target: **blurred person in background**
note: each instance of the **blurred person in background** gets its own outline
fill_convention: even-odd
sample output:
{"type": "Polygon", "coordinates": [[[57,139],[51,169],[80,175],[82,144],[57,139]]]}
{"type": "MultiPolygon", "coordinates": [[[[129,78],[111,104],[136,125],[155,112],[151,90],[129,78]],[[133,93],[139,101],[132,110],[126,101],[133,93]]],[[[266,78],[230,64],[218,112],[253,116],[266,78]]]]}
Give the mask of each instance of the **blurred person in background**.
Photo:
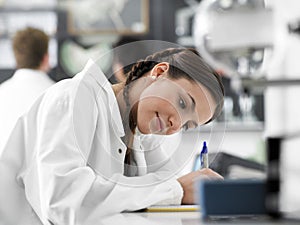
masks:
{"type": "Polygon", "coordinates": [[[13,50],[17,67],[15,72],[12,77],[4,82],[0,86],[0,155],[10,133],[19,117],[26,112],[43,91],[53,84],[55,83],[47,74],[50,68],[48,50],[49,38],[47,34],[40,30],[35,28],[28,27],[24,29],[17,31],[13,39],[13,50]]]}

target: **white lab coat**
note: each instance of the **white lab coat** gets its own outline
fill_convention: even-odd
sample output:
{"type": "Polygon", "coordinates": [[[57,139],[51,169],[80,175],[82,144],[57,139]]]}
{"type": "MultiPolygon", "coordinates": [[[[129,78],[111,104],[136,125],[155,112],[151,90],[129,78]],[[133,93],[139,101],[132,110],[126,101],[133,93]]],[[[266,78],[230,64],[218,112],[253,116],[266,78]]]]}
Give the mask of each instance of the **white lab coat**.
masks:
{"type": "Polygon", "coordinates": [[[149,136],[135,138],[135,149],[134,154],[136,166],[130,167],[131,175],[139,175],[134,177],[123,176],[126,147],[121,139],[124,133],[119,110],[116,99],[110,84],[98,66],[90,60],[84,70],[71,79],[64,80],[49,88],[36,102],[28,113],[20,118],[9,139],[0,160],[0,219],[3,224],[89,224],[93,224],[103,216],[124,211],[138,210],[153,204],[180,204],[183,194],[182,188],[172,172],[177,166],[149,136]]]}
{"type": "Polygon", "coordinates": [[[54,81],[49,78],[47,74],[39,70],[27,69],[18,69],[10,79],[4,82],[0,86],[0,155],[10,133],[19,117],[28,110],[36,100],[42,93],[47,88],[54,84],[54,81]]]}

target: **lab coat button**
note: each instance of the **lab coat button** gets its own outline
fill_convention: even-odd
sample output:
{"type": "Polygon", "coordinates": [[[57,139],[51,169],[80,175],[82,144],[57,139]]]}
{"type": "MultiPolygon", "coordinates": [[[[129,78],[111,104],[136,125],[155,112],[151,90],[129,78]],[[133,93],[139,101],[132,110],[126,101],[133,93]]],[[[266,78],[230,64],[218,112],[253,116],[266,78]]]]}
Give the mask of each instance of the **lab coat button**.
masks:
{"type": "Polygon", "coordinates": [[[118,151],[121,155],[122,152],[122,149],[120,148],[119,147],[118,151]]]}

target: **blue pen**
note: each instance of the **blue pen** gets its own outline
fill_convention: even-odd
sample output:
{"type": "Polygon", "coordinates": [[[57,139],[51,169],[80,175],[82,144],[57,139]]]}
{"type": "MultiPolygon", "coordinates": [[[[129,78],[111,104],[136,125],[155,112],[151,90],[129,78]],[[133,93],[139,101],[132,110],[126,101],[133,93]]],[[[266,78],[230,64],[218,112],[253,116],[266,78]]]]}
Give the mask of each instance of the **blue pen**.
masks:
{"type": "Polygon", "coordinates": [[[204,140],[202,150],[200,154],[200,164],[202,169],[204,168],[208,168],[208,149],[205,141],[204,140]]]}

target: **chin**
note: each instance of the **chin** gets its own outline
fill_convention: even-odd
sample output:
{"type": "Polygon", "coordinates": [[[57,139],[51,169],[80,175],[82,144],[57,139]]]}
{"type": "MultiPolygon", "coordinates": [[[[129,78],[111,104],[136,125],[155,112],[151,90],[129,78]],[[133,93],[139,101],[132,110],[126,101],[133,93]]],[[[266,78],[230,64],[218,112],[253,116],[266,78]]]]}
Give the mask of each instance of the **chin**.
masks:
{"type": "Polygon", "coordinates": [[[145,129],[142,127],[137,126],[139,132],[143,134],[151,134],[151,131],[149,129],[145,129]]]}
{"type": "Polygon", "coordinates": [[[150,132],[151,134],[160,135],[167,135],[166,131],[162,130],[164,131],[154,131],[150,132]]]}

